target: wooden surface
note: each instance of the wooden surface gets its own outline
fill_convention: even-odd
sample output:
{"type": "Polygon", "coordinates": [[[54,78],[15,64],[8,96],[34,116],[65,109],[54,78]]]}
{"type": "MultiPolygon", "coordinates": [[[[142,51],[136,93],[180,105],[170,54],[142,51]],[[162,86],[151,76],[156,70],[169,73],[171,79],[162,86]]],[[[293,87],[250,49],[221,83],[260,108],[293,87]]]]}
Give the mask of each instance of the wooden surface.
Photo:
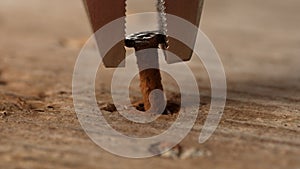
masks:
{"type": "MultiPolygon", "coordinates": [[[[198,137],[209,107],[209,81],[203,67],[199,61],[193,60],[190,64],[196,74],[200,87],[202,104],[200,108],[201,112],[193,129],[186,139],[179,144],[185,149],[195,148],[208,152],[199,157],[180,160],[158,157],[137,160],[118,157],[105,151],[93,143],[84,132],[79,123],[73,108],[71,89],[72,72],[82,41],[90,35],[89,23],[80,0],[70,2],[58,0],[47,1],[31,0],[24,1],[18,0],[1,0],[0,5],[0,155],[0,168],[10,169],[19,168],[86,168],[90,169],[95,168],[120,168],[124,169],[141,168],[151,169],[156,168],[194,168],[271,169],[298,169],[300,165],[299,159],[300,153],[300,100],[299,53],[300,33],[299,8],[300,2],[293,0],[282,1],[278,0],[230,0],[224,1],[214,0],[206,1],[205,11],[203,17],[202,28],[213,41],[221,56],[226,72],[228,84],[228,96],[227,105],[220,125],[212,137],[204,144],[198,144],[198,137]]],[[[150,125],[134,125],[123,120],[115,113],[106,112],[105,115],[116,129],[130,135],[147,136],[159,133],[166,129],[174,120],[175,116],[163,116],[150,125]]],[[[108,79],[106,83],[97,82],[97,97],[106,101],[98,102],[100,106],[110,101],[108,79]]],[[[171,81],[163,77],[165,89],[169,94],[169,98],[177,99],[171,81]]],[[[138,86],[132,90],[133,101],[139,99],[139,90],[137,81],[132,84],[138,86]]],[[[112,74],[111,70],[106,70],[97,79],[107,79],[112,74]]]]}

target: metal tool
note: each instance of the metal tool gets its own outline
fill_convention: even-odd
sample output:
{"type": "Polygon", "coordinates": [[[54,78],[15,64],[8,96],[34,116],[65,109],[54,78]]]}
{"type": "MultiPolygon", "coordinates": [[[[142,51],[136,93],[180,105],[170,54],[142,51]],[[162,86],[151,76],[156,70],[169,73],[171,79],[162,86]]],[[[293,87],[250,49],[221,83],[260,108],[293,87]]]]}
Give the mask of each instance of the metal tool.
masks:
{"type": "MultiPolygon", "coordinates": [[[[106,67],[113,67],[111,68],[119,67],[121,62],[125,59],[126,53],[124,46],[133,48],[137,51],[150,48],[156,48],[160,47],[173,53],[181,59],[171,57],[165,54],[165,58],[168,63],[173,63],[190,60],[193,53],[193,49],[191,49],[181,42],[173,38],[168,36],[167,31],[177,32],[176,27],[167,24],[167,14],[171,14],[184,19],[192,23],[198,27],[200,21],[204,0],[139,0],[142,1],[152,1],[156,3],[156,8],[159,15],[158,25],[158,30],[153,31],[139,32],[125,37],[125,19],[118,25],[119,29],[108,36],[121,39],[125,39],[116,44],[103,58],[103,62],[106,67]]],[[[123,0],[84,0],[84,2],[88,11],[94,32],[110,22],[125,16],[126,10],[126,2],[123,0]]],[[[140,71],[141,90],[143,94],[144,99],[143,99],[146,111],[153,107],[157,107],[151,111],[158,111],[159,107],[159,101],[151,104],[149,100],[149,96],[152,90],[156,89],[163,90],[161,83],[161,77],[158,64],[158,56],[157,52],[152,52],[151,56],[137,56],[138,64],[140,70],[143,66],[143,62],[149,62],[149,57],[151,60],[151,65],[158,69],[153,69],[140,71]]],[[[180,32],[190,37],[190,44],[195,44],[197,32],[185,31],[187,32],[180,32]]],[[[101,42],[105,42],[106,39],[96,39],[98,43],[99,48],[101,48],[101,42]]],[[[157,96],[158,98],[162,98],[162,96],[157,96]]]]}

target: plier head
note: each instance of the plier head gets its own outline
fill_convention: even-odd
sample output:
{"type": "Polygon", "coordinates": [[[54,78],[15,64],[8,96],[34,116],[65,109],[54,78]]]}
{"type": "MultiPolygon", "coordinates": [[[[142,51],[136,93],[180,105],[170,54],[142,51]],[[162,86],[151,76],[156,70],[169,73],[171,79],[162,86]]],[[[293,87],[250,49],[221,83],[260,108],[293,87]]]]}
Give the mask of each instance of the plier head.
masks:
{"type": "MultiPolygon", "coordinates": [[[[111,36],[125,35],[122,39],[126,40],[125,33],[125,24],[126,2],[123,0],[84,0],[89,16],[94,33],[95,32],[107,24],[117,19],[124,18],[123,24],[118,27],[120,28],[115,30],[118,32],[113,32],[111,36]]],[[[158,1],[157,5],[161,4],[164,5],[164,13],[171,14],[177,16],[186,20],[198,27],[199,27],[200,20],[203,7],[203,0],[151,0],[154,1],[158,1]]],[[[170,37],[166,33],[167,41],[166,47],[168,46],[167,50],[171,52],[181,59],[172,59],[172,57],[166,56],[166,61],[169,63],[173,63],[181,61],[186,61],[190,60],[193,53],[193,49],[191,49],[181,42],[174,38],[170,37]]],[[[125,45],[125,41],[122,40],[113,47],[103,58],[103,62],[106,67],[119,67],[121,62],[125,59],[126,55],[125,45]]],[[[190,40],[191,44],[194,44],[196,40],[197,32],[191,32],[190,30],[185,32],[179,32],[185,34],[189,37],[193,37],[190,40]]],[[[166,24],[166,28],[168,31],[177,32],[176,28],[171,25],[166,24]]],[[[104,43],[106,39],[96,38],[99,48],[101,48],[101,43],[104,43]]],[[[159,5],[156,9],[160,9],[159,5]]]]}

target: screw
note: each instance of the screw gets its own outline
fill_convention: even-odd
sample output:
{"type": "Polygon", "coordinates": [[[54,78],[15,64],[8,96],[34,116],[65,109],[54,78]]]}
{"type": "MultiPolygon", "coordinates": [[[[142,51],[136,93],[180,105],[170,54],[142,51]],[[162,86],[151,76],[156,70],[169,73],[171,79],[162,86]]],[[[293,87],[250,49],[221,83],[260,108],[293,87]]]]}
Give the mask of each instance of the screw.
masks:
{"type": "Polygon", "coordinates": [[[142,32],[130,35],[131,36],[126,37],[125,42],[126,47],[134,48],[136,52],[137,62],[139,70],[140,84],[141,91],[143,96],[144,107],[146,111],[153,113],[163,113],[166,103],[163,92],[163,87],[161,81],[162,80],[159,68],[159,64],[158,53],[157,48],[161,45],[165,47],[167,46],[167,40],[166,36],[156,31],[152,32],[142,32]],[[154,49],[152,50],[144,50],[146,49],[154,49]],[[151,67],[148,70],[147,67],[151,67]]]}

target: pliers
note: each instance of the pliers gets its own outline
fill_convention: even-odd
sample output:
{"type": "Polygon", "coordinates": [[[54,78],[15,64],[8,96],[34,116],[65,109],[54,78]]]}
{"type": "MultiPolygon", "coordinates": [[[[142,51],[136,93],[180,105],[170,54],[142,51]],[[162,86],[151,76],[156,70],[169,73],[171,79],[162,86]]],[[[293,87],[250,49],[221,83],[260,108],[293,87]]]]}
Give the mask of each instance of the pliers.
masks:
{"type": "MultiPolygon", "coordinates": [[[[101,28],[112,21],[126,16],[126,0],[83,0],[89,15],[92,27],[94,32],[101,28]]],[[[163,9],[163,11],[156,11],[159,12],[163,12],[177,16],[182,18],[199,27],[200,20],[203,7],[204,0],[151,0],[153,1],[157,1],[157,9],[163,9]]],[[[114,68],[119,66],[121,62],[125,59],[126,53],[124,46],[126,45],[125,41],[117,44],[107,53],[103,59],[103,62],[106,67],[110,67],[114,68]]],[[[191,49],[179,41],[174,38],[170,37],[166,34],[166,46],[168,46],[167,50],[173,53],[180,58],[180,61],[186,61],[190,60],[193,53],[193,49],[191,49]]],[[[118,35],[124,35],[124,39],[126,40],[125,33],[125,18],[124,21],[124,25],[121,25],[119,29],[111,36],[118,35]]],[[[195,43],[197,32],[183,32],[189,37],[193,37],[191,41],[195,43]]],[[[180,62],[177,60],[172,60],[172,58],[166,56],[166,62],[171,63],[180,62]]],[[[174,27],[167,26],[166,30],[176,31],[174,27]]],[[[96,39],[99,41],[106,41],[103,39],[96,39]]]]}

